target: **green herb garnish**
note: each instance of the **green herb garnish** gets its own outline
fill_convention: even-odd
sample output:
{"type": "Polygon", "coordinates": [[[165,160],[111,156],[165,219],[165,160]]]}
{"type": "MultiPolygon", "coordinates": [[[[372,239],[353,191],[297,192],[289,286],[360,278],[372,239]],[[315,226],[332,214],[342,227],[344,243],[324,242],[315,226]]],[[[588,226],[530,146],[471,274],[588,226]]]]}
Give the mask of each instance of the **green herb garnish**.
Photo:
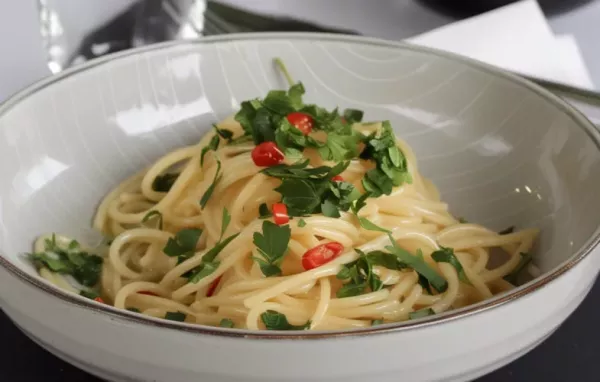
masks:
{"type": "Polygon", "coordinates": [[[227,328],[232,328],[234,327],[234,323],[231,319],[225,318],[224,318],[220,321],[219,325],[220,327],[227,328]]]}
{"type": "Polygon", "coordinates": [[[228,211],[227,208],[223,208],[222,215],[222,223],[219,241],[221,241],[226,230],[231,221],[231,216],[228,211]]]}
{"type": "Polygon", "coordinates": [[[358,259],[343,266],[336,276],[340,280],[350,280],[337,291],[336,296],[340,298],[355,296],[364,293],[369,287],[372,292],[382,289],[383,285],[380,279],[373,271],[373,265],[387,265],[394,269],[398,269],[396,259],[393,255],[388,254],[378,251],[371,252],[367,254],[357,249],[354,250],[360,255],[358,259]]]}
{"type": "Polygon", "coordinates": [[[44,252],[28,254],[28,256],[38,268],[45,266],[50,270],[59,274],[70,275],[78,282],[84,286],[91,287],[97,284],[100,277],[103,261],[102,257],[83,251],[77,241],[72,240],[66,248],[59,247],[56,242],[56,236],[53,234],[51,238],[45,240],[45,245],[44,252]]]}
{"type": "Polygon", "coordinates": [[[233,141],[232,140],[233,134],[230,130],[224,129],[219,128],[216,124],[213,124],[213,128],[215,129],[217,135],[226,140],[229,142],[233,141]]]}
{"type": "Polygon", "coordinates": [[[412,312],[409,313],[409,319],[417,319],[425,317],[432,315],[435,315],[435,312],[430,308],[426,308],[428,309],[423,309],[412,312]]]}
{"type": "Polygon", "coordinates": [[[187,316],[184,313],[180,312],[167,312],[164,318],[168,320],[182,322],[184,322],[187,316]]]}
{"type": "Polygon", "coordinates": [[[519,264],[513,269],[514,270],[503,278],[515,286],[517,284],[518,278],[521,273],[532,260],[532,255],[529,253],[524,253],[520,253],[521,258],[519,264]]]}
{"type": "Polygon", "coordinates": [[[262,203],[259,207],[259,217],[260,219],[264,219],[269,217],[272,216],[272,215],[266,203],[262,203]]]}
{"type": "Polygon", "coordinates": [[[151,210],[143,217],[142,222],[143,223],[144,223],[152,219],[156,218],[158,223],[157,225],[159,230],[163,230],[163,217],[161,212],[155,210],[151,210]]]}
{"type": "Polygon", "coordinates": [[[211,249],[203,255],[201,264],[195,268],[183,275],[184,277],[188,277],[191,283],[196,283],[205,277],[213,273],[218,267],[220,263],[219,261],[215,260],[219,253],[233,240],[240,234],[238,233],[228,237],[224,240],[219,242],[211,249]]]}
{"type": "Polygon", "coordinates": [[[434,251],[431,255],[432,259],[437,262],[444,262],[448,263],[453,266],[456,270],[460,280],[465,283],[471,284],[460,262],[457,257],[456,257],[452,248],[440,247],[440,250],[434,251]]]}
{"type": "Polygon", "coordinates": [[[297,326],[289,323],[286,316],[283,314],[272,310],[268,310],[260,315],[262,321],[265,325],[267,330],[305,330],[310,329],[311,322],[308,320],[306,324],[297,326]]]}
{"type": "Polygon", "coordinates": [[[126,308],[126,310],[136,313],[140,313],[142,312],[138,309],[134,307],[130,307],[126,308]]]}
{"type": "Polygon", "coordinates": [[[300,227],[301,228],[306,226],[306,221],[304,219],[300,219],[297,224],[299,228],[300,227]]]}
{"type": "Polygon", "coordinates": [[[392,232],[391,231],[385,228],[379,226],[375,224],[366,218],[362,217],[358,217],[359,222],[361,227],[367,230],[376,231],[377,231],[390,234],[392,232]]]}
{"type": "Polygon", "coordinates": [[[202,234],[202,230],[198,229],[184,229],[175,234],[174,238],[169,238],[163,250],[166,255],[170,257],[177,257],[178,261],[178,264],[188,259],[194,255],[198,241],[202,234]]]}
{"type": "Polygon", "coordinates": [[[399,261],[414,270],[419,274],[426,278],[429,283],[439,292],[444,292],[448,286],[447,281],[425,262],[422,256],[414,256],[409,252],[398,246],[396,242],[390,234],[390,238],[391,246],[386,246],[385,248],[398,257],[399,261]]]}
{"type": "Polygon", "coordinates": [[[217,159],[217,168],[214,176],[213,181],[209,187],[207,189],[199,202],[203,210],[213,193],[216,186],[222,175],[223,174],[219,174],[219,173],[221,169],[221,164],[220,160],[217,159]]]}
{"type": "Polygon", "coordinates": [[[384,320],[382,319],[375,319],[377,320],[372,320],[371,324],[373,325],[371,326],[375,326],[380,325],[384,323],[384,320]]]}
{"type": "Polygon", "coordinates": [[[255,232],[253,236],[253,243],[257,248],[262,257],[252,257],[258,263],[263,274],[268,277],[281,275],[281,270],[280,266],[287,251],[291,233],[290,225],[279,226],[269,221],[265,220],[262,224],[262,233],[255,232]]]}
{"type": "Polygon", "coordinates": [[[368,171],[362,181],[363,186],[367,192],[371,193],[374,198],[384,194],[387,195],[391,194],[392,188],[399,185],[412,182],[408,169],[406,158],[396,144],[395,137],[389,121],[382,122],[382,129],[379,135],[372,134],[364,139],[366,147],[360,155],[362,159],[372,160],[376,163],[377,167],[368,171]]]}
{"type": "Polygon", "coordinates": [[[161,175],[160,175],[155,178],[152,184],[152,189],[157,192],[168,192],[171,188],[177,179],[180,174],[178,173],[166,173],[161,175]]]}
{"type": "Polygon", "coordinates": [[[100,297],[100,294],[98,292],[98,291],[91,289],[82,289],[79,294],[82,296],[93,300],[99,297],[100,297]]]}
{"type": "Polygon", "coordinates": [[[206,154],[210,151],[216,151],[218,148],[220,141],[219,137],[218,135],[214,135],[209,142],[207,146],[203,147],[202,152],[201,150],[200,166],[202,167],[204,162],[204,158],[206,154]]]}

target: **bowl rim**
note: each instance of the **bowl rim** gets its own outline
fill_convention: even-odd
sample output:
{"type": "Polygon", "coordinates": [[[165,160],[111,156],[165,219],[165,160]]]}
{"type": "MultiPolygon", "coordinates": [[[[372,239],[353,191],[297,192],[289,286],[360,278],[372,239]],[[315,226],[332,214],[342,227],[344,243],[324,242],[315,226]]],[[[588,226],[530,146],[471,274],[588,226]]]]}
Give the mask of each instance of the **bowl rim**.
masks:
{"type": "MultiPolygon", "coordinates": [[[[298,339],[311,340],[339,337],[360,337],[368,335],[403,332],[446,323],[461,318],[479,314],[515,301],[521,297],[531,294],[559,277],[589,256],[600,242],[600,225],[577,252],[551,270],[521,286],[481,302],[420,319],[386,324],[372,327],[331,331],[262,331],[222,328],[196,324],[170,321],[138,314],[93,301],[63,290],[45,281],[38,276],[31,275],[14,264],[4,255],[0,253],[0,266],[18,280],[68,303],[96,313],[101,313],[127,322],[199,335],[213,335],[232,338],[282,340],[298,339]]],[[[169,41],[113,53],[70,68],[56,75],[51,75],[28,86],[10,97],[0,105],[0,119],[21,101],[51,85],[62,80],[90,69],[121,59],[149,52],[164,51],[182,46],[191,47],[233,42],[262,41],[304,41],[344,43],[388,48],[416,52],[451,60],[510,82],[535,93],[562,111],[585,132],[600,152],[600,132],[584,114],[556,95],[527,79],[499,68],[471,58],[437,49],[415,45],[410,43],[368,37],[327,33],[285,32],[271,32],[267,33],[240,33],[206,37],[190,40],[169,41]]]]}

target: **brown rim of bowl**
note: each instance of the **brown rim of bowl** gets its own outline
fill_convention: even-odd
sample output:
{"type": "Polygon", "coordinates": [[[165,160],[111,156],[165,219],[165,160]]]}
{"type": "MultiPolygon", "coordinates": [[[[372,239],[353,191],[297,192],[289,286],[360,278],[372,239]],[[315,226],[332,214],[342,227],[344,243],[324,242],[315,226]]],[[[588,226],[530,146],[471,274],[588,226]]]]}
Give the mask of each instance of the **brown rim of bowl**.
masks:
{"type": "MultiPolygon", "coordinates": [[[[237,329],[227,329],[158,319],[104,305],[60,289],[35,276],[29,274],[12,263],[0,254],[0,265],[19,280],[50,294],[66,302],[89,310],[106,314],[122,320],[165,329],[177,330],[190,333],[240,338],[263,339],[323,339],[337,337],[351,337],[411,330],[449,322],[459,318],[481,313],[508,303],[533,292],[556,279],[586,258],[600,242],[600,229],[597,228],[591,238],[572,256],[549,272],[509,292],[504,293],[478,303],[418,320],[387,324],[368,328],[331,331],[257,331],[237,329]]],[[[89,69],[140,53],[151,52],[181,46],[207,45],[223,42],[255,40],[269,41],[274,40],[306,40],[350,43],[408,50],[445,58],[504,79],[528,89],[548,101],[568,115],[577,125],[581,127],[600,151],[600,134],[592,123],[579,111],[554,94],[528,80],[495,67],[470,58],[434,49],[403,43],[363,37],[321,33],[249,33],[208,37],[196,40],[171,41],[111,54],[71,68],[59,74],[43,79],[19,92],[0,105],[0,118],[18,102],[54,83],[89,69]]]]}

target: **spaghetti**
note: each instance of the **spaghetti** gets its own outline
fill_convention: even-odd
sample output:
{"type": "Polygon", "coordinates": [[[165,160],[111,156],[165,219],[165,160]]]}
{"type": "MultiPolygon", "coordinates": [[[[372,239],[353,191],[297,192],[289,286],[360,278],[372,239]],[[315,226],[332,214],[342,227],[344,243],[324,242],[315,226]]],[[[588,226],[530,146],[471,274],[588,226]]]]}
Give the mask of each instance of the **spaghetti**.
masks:
{"type": "Polygon", "coordinates": [[[113,240],[104,249],[89,250],[62,236],[45,236],[37,239],[32,257],[40,269],[41,276],[60,287],[86,295],[113,306],[151,316],[207,325],[253,329],[299,330],[304,329],[327,330],[362,327],[423,317],[478,302],[515,287],[516,277],[526,265],[538,230],[528,229],[500,234],[478,225],[460,221],[451,214],[433,184],[419,173],[413,152],[407,144],[393,135],[389,122],[361,123],[362,113],[352,109],[341,115],[301,102],[302,85],[297,83],[288,91],[271,91],[264,100],[245,101],[239,114],[220,123],[196,144],[175,150],[117,186],[100,203],[92,226],[113,240]],[[488,269],[492,249],[500,248],[507,258],[501,266],[488,269]]]}

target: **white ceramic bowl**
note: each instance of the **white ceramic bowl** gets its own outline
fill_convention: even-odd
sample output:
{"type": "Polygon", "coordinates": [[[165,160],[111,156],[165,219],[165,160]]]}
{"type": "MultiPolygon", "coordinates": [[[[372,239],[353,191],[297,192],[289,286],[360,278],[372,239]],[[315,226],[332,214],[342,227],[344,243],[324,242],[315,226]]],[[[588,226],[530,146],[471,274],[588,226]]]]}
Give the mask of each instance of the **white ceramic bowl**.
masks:
{"type": "Polygon", "coordinates": [[[97,60],[48,79],[19,94],[0,108],[0,293],[3,309],[26,334],[50,351],[92,373],[113,381],[398,381],[461,381],[475,378],[518,357],[549,336],[585,297],[600,268],[600,254],[597,249],[600,208],[600,157],[598,132],[582,115],[556,97],[526,81],[477,62],[436,51],[389,42],[353,37],[301,34],[270,34],[217,37],[191,42],[158,45],[97,60]],[[423,320],[350,332],[289,334],[219,329],[144,318],[59,291],[37,276],[35,269],[20,254],[29,251],[35,235],[55,231],[85,240],[96,205],[103,195],[121,180],[168,151],[198,139],[212,124],[233,112],[242,100],[264,95],[269,89],[285,87],[270,61],[275,55],[283,58],[296,79],[304,81],[308,100],[327,106],[364,108],[367,119],[390,119],[399,134],[415,149],[422,172],[436,183],[456,214],[495,228],[535,226],[543,230],[534,257],[544,275],[514,291],[476,305],[423,320]]]}

